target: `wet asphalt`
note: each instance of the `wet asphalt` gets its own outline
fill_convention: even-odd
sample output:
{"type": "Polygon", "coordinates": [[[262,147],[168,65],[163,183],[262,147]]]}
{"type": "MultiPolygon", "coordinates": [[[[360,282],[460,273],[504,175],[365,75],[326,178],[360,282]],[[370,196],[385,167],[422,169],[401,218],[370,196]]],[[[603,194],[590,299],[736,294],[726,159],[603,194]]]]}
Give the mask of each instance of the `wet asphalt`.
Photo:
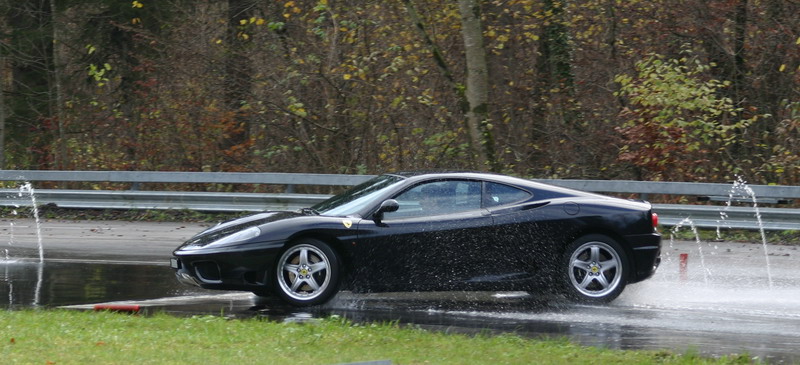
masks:
{"type": "Polygon", "coordinates": [[[47,220],[39,223],[45,262],[39,263],[37,226],[32,219],[0,220],[0,296],[0,306],[10,309],[37,307],[60,307],[91,310],[97,305],[136,305],[142,313],[168,312],[177,315],[211,314],[237,318],[259,316],[278,321],[308,322],[332,315],[343,316],[354,321],[375,322],[392,321],[440,331],[466,333],[514,333],[524,336],[566,337],[585,345],[625,349],[666,349],[678,352],[690,351],[712,356],[747,353],[754,358],[775,363],[800,363],[800,257],[798,246],[781,246],[761,243],[671,241],[666,237],[663,246],[663,263],[654,277],[644,282],[628,286],[623,294],[608,306],[573,305],[557,297],[541,297],[535,293],[513,292],[463,292],[356,294],[344,292],[324,306],[300,309],[289,307],[273,299],[257,297],[249,293],[208,291],[178,284],[168,265],[171,251],[186,239],[206,228],[208,224],[176,223],[47,220]]]}

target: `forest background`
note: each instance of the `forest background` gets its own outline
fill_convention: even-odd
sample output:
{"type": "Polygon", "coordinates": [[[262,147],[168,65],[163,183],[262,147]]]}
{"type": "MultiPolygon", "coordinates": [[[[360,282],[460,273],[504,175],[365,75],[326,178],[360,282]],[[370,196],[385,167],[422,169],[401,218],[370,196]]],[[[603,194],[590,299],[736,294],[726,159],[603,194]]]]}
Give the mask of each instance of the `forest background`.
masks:
{"type": "Polygon", "coordinates": [[[524,177],[729,182],[739,175],[754,183],[799,185],[800,173],[800,0],[384,0],[0,0],[0,167],[10,169],[303,172],[374,174],[394,170],[448,168],[500,171],[524,177]]]}

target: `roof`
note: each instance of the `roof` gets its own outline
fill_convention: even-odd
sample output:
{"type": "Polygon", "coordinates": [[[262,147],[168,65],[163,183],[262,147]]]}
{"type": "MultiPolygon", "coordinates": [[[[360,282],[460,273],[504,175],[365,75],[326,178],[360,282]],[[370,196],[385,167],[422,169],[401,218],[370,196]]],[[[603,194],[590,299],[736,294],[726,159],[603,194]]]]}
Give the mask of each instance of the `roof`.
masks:
{"type": "Polygon", "coordinates": [[[480,174],[495,175],[497,174],[471,170],[453,170],[443,169],[439,170],[435,169],[428,169],[426,170],[412,170],[395,172],[387,173],[389,175],[395,175],[408,178],[417,176],[428,175],[434,175],[457,174],[480,174]]]}

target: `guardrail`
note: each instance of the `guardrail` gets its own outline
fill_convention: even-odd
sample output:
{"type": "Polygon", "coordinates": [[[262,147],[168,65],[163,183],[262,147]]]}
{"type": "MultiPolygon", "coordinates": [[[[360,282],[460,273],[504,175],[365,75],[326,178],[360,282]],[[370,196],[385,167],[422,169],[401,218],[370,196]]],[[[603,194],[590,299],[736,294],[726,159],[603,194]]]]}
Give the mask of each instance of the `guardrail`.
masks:
{"type": "MultiPolygon", "coordinates": [[[[51,171],[29,170],[0,170],[0,181],[106,182],[131,183],[131,190],[86,190],[36,189],[37,204],[53,204],[67,208],[136,209],[184,209],[208,211],[258,211],[270,209],[295,209],[310,206],[330,196],[322,194],[293,194],[295,185],[351,186],[367,180],[372,175],[350,175],[275,173],[170,172],[136,171],[51,171]],[[145,183],[217,183],[285,185],[287,193],[274,194],[258,193],[246,193],[151,191],[138,190],[145,183]]],[[[654,204],[654,211],[658,213],[662,225],[675,226],[688,217],[696,227],[725,227],[743,229],[759,229],[757,213],[765,230],[800,230],[800,209],[744,206],[683,204],[654,204]]],[[[733,184],[591,180],[562,180],[534,179],[539,182],[591,192],[637,195],[644,199],[650,194],[661,194],[702,197],[731,195],[733,184]]],[[[748,185],[749,190],[759,199],[800,199],[800,186],[748,185]]],[[[0,206],[23,206],[31,204],[20,196],[18,189],[0,189],[0,206]]]]}

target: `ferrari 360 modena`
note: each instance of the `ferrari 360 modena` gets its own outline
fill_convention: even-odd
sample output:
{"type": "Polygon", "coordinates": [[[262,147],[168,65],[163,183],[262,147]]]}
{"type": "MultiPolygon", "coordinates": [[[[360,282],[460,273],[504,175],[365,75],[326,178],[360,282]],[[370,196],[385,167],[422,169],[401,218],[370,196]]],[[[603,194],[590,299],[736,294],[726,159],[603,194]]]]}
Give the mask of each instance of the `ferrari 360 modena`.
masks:
{"type": "Polygon", "coordinates": [[[657,230],[658,220],[649,203],[611,197],[558,187],[503,175],[461,172],[409,172],[380,175],[312,207],[294,211],[268,211],[249,215],[217,225],[198,234],[174,250],[171,264],[181,282],[209,289],[249,291],[261,296],[275,295],[292,305],[305,306],[323,304],[341,290],[360,292],[414,291],[526,291],[532,294],[554,291],[574,301],[586,303],[603,303],[615,299],[627,285],[644,280],[654,273],[660,261],[661,237],[657,230]]]}

